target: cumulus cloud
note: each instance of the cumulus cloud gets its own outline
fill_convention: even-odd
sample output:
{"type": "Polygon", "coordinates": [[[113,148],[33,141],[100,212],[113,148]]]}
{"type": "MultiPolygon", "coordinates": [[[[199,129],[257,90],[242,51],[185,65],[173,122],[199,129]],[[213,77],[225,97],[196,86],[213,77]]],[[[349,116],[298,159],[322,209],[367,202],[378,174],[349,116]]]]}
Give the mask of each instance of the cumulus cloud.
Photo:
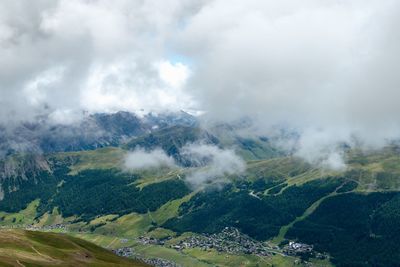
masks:
{"type": "Polygon", "coordinates": [[[84,0],[69,0],[9,1],[0,2],[0,122],[19,119],[30,120],[41,114],[47,114],[60,110],[72,110],[81,109],[95,111],[178,109],[183,108],[183,104],[190,105],[190,99],[182,88],[188,73],[185,63],[174,62],[168,57],[172,50],[167,47],[168,41],[183,20],[198,8],[200,1],[195,0],[187,3],[177,0],[158,1],[150,0],[119,0],[111,2],[103,0],[88,1],[84,0]]]}
{"type": "Polygon", "coordinates": [[[309,129],[308,128],[307,132],[303,132],[293,144],[288,144],[295,147],[294,154],[304,159],[309,162],[322,167],[326,168],[340,171],[345,169],[346,167],[343,149],[343,143],[340,142],[343,140],[351,140],[350,137],[342,136],[331,136],[329,132],[309,129]]]}
{"type": "Polygon", "coordinates": [[[217,146],[204,144],[189,144],[184,147],[181,152],[182,156],[190,161],[195,165],[200,167],[191,171],[186,177],[186,181],[194,188],[199,188],[208,184],[212,184],[217,185],[226,181],[226,175],[239,174],[245,171],[246,165],[244,161],[232,150],[218,148],[217,146]]]}
{"type": "Polygon", "coordinates": [[[233,120],[243,116],[252,117],[261,132],[270,132],[271,128],[278,126],[290,128],[301,135],[295,142],[298,154],[313,162],[323,161],[329,158],[338,158],[337,146],[342,143],[361,144],[365,147],[380,147],[389,140],[400,137],[400,121],[397,115],[400,111],[398,103],[400,82],[396,64],[400,58],[400,36],[397,26],[400,20],[395,11],[400,9],[399,1],[344,1],[336,0],[328,1],[308,0],[299,2],[294,0],[274,1],[234,1],[215,0],[195,15],[180,35],[183,50],[198,63],[189,87],[211,120],[233,120]]]}
{"type": "Polygon", "coordinates": [[[340,158],[340,144],[360,144],[364,147],[380,147],[390,140],[400,138],[399,112],[400,82],[396,64],[400,61],[399,0],[356,0],[352,1],[334,0],[283,0],[279,1],[269,0],[167,0],[162,2],[154,0],[117,0],[112,2],[104,0],[55,0],[21,1],[4,0],[0,5],[0,122],[21,119],[30,119],[45,112],[58,121],[66,118],[65,114],[78,114],[77,109],[93,111],[139,110],[192,109],[204,111],[209,120],[221,121],[233,120],[247,116],[252,118],[261,133],[270,133],[275,126],[291,128],[300,135],[295,144],[297,154],[313,162],[335,162],[334,158],[340,158]]]}
{"type": "Polygon", "coordinates": [[[146,151],[140,148],[138,148],[133,151],[128,153],[124,159],[124,167],[129,170],[138,170],[155,168],[164,167],[172,167],[176,166],[173,158],[168,156],[164,151],[160,149],[156,149],[151,151],[146,151]]]}

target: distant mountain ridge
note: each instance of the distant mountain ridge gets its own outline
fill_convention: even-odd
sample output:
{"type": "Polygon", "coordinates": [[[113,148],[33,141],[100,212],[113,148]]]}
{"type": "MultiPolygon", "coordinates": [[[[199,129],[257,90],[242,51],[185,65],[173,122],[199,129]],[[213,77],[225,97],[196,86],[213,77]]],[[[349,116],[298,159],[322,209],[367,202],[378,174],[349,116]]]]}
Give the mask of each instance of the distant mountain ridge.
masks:
{"type": "MultiPolygon", "coordinates": [[[[274,141],[265,136],[247,135],[248,129],[237,128],[227,125],[204,128],[185,114],[183,120],[167,115],[153,115],[141,118],[125,113],[113,114],[98,114],[92,118],[109,136],[120,137],[115,143],[97,143],[108,147],[90,150],[80,146],[83,151],[35,153],[15,153],[0,160],[0,226],[67,224],[70,232],[83,233],[87,237],[107,236],[111,241],[116,237],[133,239],[143,235],[159,235],[171,237],[182,234],[195,233],[216,233],[227,227],[234,227],[250,237],[282,246],[289,240],[297,240],[314,246],[316,251],[330,254],[324,262],[330,261],[337,266],[397,266],[399,251],[399,226],[400,150],[396,145],[368,153],[355,149],[346,151],[348,169],[341,171],[327,170],[285,153],[274,147],[274,141]],[[198,190],[191,188],[187,178],[193,171],[207,170],[208,166],[187,165],[180,154],[185,145],[198,143],[215,146],[222,150],[232,150],[246,162],[246,170],[242,173],[225,175],[223,184],[210,184],[198,190]],[[149,151],[160,148],[179,163],[172,167],[166,166],[127,171],[123,164],[126,155],[137,147],[149,151]]],[[[157,249],[171,250],[166,246],[157,249]]]]}
{"type": "Polygon", "coordinates": [[[43,118],[37,122],[24,122],[12,127],[7,127],[4,125],[0,125],[0,156],[6,156],[17,152],[40,153],[89,150],[108,146],[117,146],[127,141],[129,138],[149,133],[159,128],[177,125],[192,126],[196,125],[197,121],[195,117],[183,111],[175,113],[168,113],[159,115],[151,113],[143,117],[139,117],[129,112],[121,111],[114,113],[98,113],[85,116],[83,119],[75,123],[67,125],[51,123],[48,118],[43,118]]]}

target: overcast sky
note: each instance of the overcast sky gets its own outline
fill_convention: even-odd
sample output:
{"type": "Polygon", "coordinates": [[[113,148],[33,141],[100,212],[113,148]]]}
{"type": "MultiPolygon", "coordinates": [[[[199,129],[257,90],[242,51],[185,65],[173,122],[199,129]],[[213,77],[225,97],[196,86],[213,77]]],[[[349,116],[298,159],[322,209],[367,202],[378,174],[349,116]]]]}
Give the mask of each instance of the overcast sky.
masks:
{"type": "MultiPolygon", "coordinates": [[[[398,67],[400,60],[400,1],[390,0],[181,0],[1,0],[0,8],[0,122],[31,119],[38,114],[49,113],[57,121],[67,121],[81,110],[108,112],[120,110],[144,111],[180,110],[203,110],[210,119],[229,120],[249,116],[256,120],[260,129],[267,131],[271,125],[285,125],[302,133],[302,144],[309,147],[316,143],[323,145],[344,141],[349,142],[355,138],[369,145],[381,145],[387,140],[400,136],[400,104],[400,78],[398,67]]],[[[303,154],[315,153],[307,149],[303,154]]]]}

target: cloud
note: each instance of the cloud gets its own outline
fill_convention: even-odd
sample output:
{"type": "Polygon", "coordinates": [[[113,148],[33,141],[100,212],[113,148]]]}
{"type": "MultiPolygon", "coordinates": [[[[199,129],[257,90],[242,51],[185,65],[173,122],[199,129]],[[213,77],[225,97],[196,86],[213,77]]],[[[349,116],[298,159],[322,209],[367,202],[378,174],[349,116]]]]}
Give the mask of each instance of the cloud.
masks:
{"type": "Polygon", "coordinates": [[[294,154],[300,157],[313,164],[317,165],[321,167],[340,171],[345,169],[346,167],[343,149],[343,143],[340,142],[343,140],[351,140],[351,137],[337,135],[331,136],[332,133],[325,131],[320,131],[313,129],[308,129],[307,132],[303,132],[298,138],[295,143],[290,145],[295,146],[294,154]]]}
{"type": "Polygon", "coordinates": [[[208,184],[212,184],[217,185],[226,181],[226,175],[240,174],[245,171],[246,165],[244,161],[232,150],[219,148],[213,145],[199,144],[189,144],[182,148],[181,155],[190,161],[199,168],[193,169],[185,178],[188,183],[194,188],[199,188],[208,184]]]}
{"type": "Polygon", "coordinates": [[[196,10],[202,1],[191,1],[187,3],[177,0],[167,0],[162,3],[152,0],[117,0],[112,2],[101,0],[90,1],[82,0],[63,0],[15,1],[8,0],[0,2],[0,99],[0,122],[35,119],[37,115],[46,114],[60,110],[69,110],[110,111],[125,110],[136,111],[141,109],[154,110],[180,110],[184,105],[190,105],[190,99],[182,88],[188,73],[187,66],[178,62],[169,62],[168,57],[169,50],[167,44],[177,29],[177,25],[196,10]]]}
{"type": "MultiPolygon", "coordinates": [[[[234,150],[228,149],[222,149],[213,145],[192,143],[184,146],[180,151],[180,155],[188,162],[195,167],[188,169],[188,173],[185,176],[185,180],[192,188],[196,189],[208,185],[219,185],[227,182],[226,175],[240,174],[244,172],[246,168],[246,163],[239,156],[235,154],[234,150]]],[[[173,158],[169,156],[160,148],[149,151],[147,151],[141,148],[136,148],[135,150],[130,152],[125,156],[123,165],[126,170],[140,170],[164,167],[174,167],[178,166],[173,158]]]]}
{"type": "Polygon", "coordinates": [[[56,0],[20,1],[4,0],[0,4],[0,123],[34,119],[41,114],[50,114],[57,122],[70,121],[65,114],[80,114],[79,110],[110,112],[120,110],[138,111],[142,109],[155,111],[187,109],[204,111],[208,120],[227,121],[247,117],[252,118],[259,132],[263,134],[270,133],[274,127],[287,128],[301,135],[293,143],[299,155],[315,163],[340,155],[340,144],[344,143],[371,148],[377,148],[400,136],[399,112],[400,82],[397,67],[400,57],[399,11],[400,3],[395,0],[356,0],[352,1],[334,0],[280,0],[247,0],[167,0],[162,2],[154,0],[117,0],[112,2],[104,0],[56,0]]]}
{"type": "Polygon", "coordinates": [[[329,158],[331,153],[336,153],[338,145],[345,143],[350,145],[361,144],[365,147],[382,147],[388,140],[400,138],[399,104],[400,82],[396,64],[400,59],[400,36],[397,26],[400,20],[395,11],[400,8],[399,1],[343,1],[337,0],[327,1],[309,0],[300,2],[295,0],[273,1],[234,1],[215,0],[193,16],[179,36],[183,51],[196,62],[196,67],[188,86],[203,110],[207,111],[209,119],[227,121],[247,116],[253,119],[260,132],[268,133],[276,126],[292,129],[301,135],[296,141],[297,154],[313,162],[329,158]]]}
{"type": "Polygon", "coordinates": [[[124,167],[129,170],[136,170],[156,168],[163,167],[172,167],[176,166],[173,158],[168,156],[164,151],[160,149],[156,149],[151,151],[146,151],[140,148],[138,148],[133,151],[127,154],[124,159],[124,167]]]}
{"type": "Polygon", "coordinates": [[[156,65],[159,71],[160,78],[172,87],[175,88],[180,88],[185,85],[186,81],[190,75],[190,72],[189,67],[181,63],[172,64],[171,62],[165,60],[160,62],[156,65]]]}
{"type": "Polygon", "coordinates": [[[107,65],[98,66],[94,68],[81,95],[81,106],[93,112],[114,112],[124,110],[137,112],[142,109],[148,112],[153,111],[160,112],[168,110],[179,110],[189,106],[192,100],[182,89],[189,75],[189,71],[188,67],[180,63],[173,64],[168,61],[158,61],[151,65],[145,67],[123,60],[122,61],[107,65]]]}

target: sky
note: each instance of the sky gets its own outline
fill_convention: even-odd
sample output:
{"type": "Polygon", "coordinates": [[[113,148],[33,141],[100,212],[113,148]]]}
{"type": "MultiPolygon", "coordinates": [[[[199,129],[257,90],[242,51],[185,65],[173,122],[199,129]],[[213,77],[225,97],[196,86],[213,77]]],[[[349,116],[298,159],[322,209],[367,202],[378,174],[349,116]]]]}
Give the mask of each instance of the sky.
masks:
{"type": "Polygon", "coordinates": [[[0,4],[0,122],[7,123],[24,120],[34,120],[38,115],[47,114],[56,122],[68,123],[79,117],[80,111],[98,112],[133,111],[195,110],[204,112],[206,119],[213,121],[229,121],[247,117],[255,121],[259,132],[268,135],[277,124],[301,133],[297,154],[312,161],[315,154],[326,153],[325,161],[341,165],[335,159],[341,157],[336,145],[344,142],[361,144],[366,147],[379,147],[400,136],[399,106],[400,92],[400,77],[397,70],[400,59],[400,2],[395,0],[279,0],[166,0],[162,1],[148,0],[2,0],[0,4]]]}

